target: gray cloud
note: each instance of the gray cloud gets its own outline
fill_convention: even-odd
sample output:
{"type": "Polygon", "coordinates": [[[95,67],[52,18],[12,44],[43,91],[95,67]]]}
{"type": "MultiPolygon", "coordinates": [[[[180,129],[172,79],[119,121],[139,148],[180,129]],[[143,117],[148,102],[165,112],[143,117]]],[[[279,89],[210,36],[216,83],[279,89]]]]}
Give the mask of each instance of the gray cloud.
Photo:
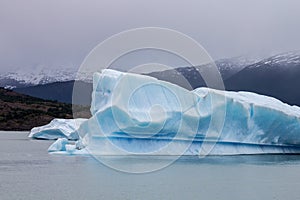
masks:
{"type": "Polygon", "coordinates": [[[286,51],[300,49],[300,14],[298,10],[300,6],[300,1],[294,0],[277,1],[273,0],[227,0],[185,1],[175,2],[171,0],[160,1],[156,0],[148,1],[133,0],[129,1],[115,1],[107,0],[103,1],[81,0],[53,0],[49,1],[31,0],[0,0],[0,71],[12,70],[16,68],[29,68],[42,65],[50,67],[67,66],[78,66],[90,50],[100,42],[112,35],[127,29],[146,26],[154,26],[170,28],[180,31],[190,36],[203,45],[214,59],[249,54],[259,55],[263,54],[268,55],[286,51]]]}

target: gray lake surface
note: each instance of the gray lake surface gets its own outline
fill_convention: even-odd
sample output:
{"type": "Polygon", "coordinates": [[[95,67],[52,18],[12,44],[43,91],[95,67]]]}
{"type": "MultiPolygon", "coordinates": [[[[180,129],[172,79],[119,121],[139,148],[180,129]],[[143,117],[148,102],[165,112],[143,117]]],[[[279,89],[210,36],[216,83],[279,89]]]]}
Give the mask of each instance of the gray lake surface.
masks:
{"type": "MultiPolygon", "coordinates": [[[[24,199],[28,200],[41,199],[86,199],[106,199],[111,200],[120,199],[124,200],[139,199],[145,200],[150,199],[209,199],[252,199],[289,199],[300,199],[300,155],[262,155],[240,156],[214,156],[201,159],[197,157],[182,157],[168,167],[154,172],[143,174],[130,174],[117,171],[106,166],[90,156],[78,156],[55,155],[48,154],[47,149],[54,141],[40,140],[32,140],[27,137],[28,132],[0,132],[0,199],[24,199]]],[[[147,159],[147,162],[163,162],[166,157],[157,158],[153,157],[146,158],[136,157],[116,159],[119,164],[138,164],[141,159],[147,159]]]]}

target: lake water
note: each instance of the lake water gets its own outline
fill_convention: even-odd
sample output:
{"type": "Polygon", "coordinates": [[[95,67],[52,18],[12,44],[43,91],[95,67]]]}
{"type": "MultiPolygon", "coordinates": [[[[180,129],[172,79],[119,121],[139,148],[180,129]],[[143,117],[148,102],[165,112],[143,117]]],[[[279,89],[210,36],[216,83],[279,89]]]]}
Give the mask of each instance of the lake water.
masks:
{"type": "MultiPolygon", "coordinates": [[[[252,199],[300,199],[300,155],[272,155],[207,157],[203,159],[195,157],[182,157],[170,166],[155,172],[144,174],[130,174],[117,171],[107,167],[92,157],[84,156],[49,155],[46,150],[53,141],[39,140],[31,140],[27,138],[28,132],[0,132],[0,200],[13,199],[77,199],[110,199],[120,199],[124,200],[129,199],[203,199],[252,199]]],[[[147,162],[159,162],[166,158],[151,158],[130,157],[115,160],[115,162],[132,163],[138,164],[140,159],[147,159],[147,162]]]]}

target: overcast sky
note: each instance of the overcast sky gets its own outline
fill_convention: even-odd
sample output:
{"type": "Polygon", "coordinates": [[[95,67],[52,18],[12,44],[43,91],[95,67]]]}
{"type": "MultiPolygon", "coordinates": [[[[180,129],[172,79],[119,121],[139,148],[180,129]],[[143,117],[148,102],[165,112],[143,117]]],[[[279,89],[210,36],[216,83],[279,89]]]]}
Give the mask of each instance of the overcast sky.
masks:
{"type": "Polygon", "coordinates": [[[18,0],[0,0],[0,71],[9,71],[19,68],[30,69],[34,66],[56,67],[61,66],[73,66],[78,67],[88,52],[100,42],[112,35],[127,29],[149,26],[165,27],[177,30],[186,34],[193,38],[203,45],[210,55],[215,59],[245,55],[270,55],[282,52],[300,49],[300,0],[234,0],[180,1],[176,4],[174,0],[134,0],[130,1],[122,0],[117,1],[109,0],[92,1],[88,0],[18,0]]]}

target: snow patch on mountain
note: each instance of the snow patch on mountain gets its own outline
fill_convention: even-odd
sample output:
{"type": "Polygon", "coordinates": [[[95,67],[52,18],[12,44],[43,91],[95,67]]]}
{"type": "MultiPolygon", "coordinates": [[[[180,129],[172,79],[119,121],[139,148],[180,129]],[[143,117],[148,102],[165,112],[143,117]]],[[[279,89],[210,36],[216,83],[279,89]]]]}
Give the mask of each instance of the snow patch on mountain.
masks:
{"type": "Polygon", "coordinates": [[[265,66],[274,67],[278,66],[285,67],[289,66],[290,67],[296,66],[300,64],[300,51],[292,51],[286,53],[278,54],[269,58],[263,60],[252,65],[251,64],[251,68],[256,68],[260,67],[264,65],[265,66]]]}
{"type": "Polygon", "coordinates": [[[8,72],[0,75],[0,87],[3,87],[11,89],[18,87],[25,87],[29,86],[42,85],[55,82],[61,82],[73,80],[80,80],[86,82],[92,82],[92,73],[94,72],[87,72],[85,71],[77,72],[77,69],[71,68],[66,68],[62,67],[59,69],[42,68],[38,70],[32,70],[28,71],[21,69],[14,72],[8,72]]]}

